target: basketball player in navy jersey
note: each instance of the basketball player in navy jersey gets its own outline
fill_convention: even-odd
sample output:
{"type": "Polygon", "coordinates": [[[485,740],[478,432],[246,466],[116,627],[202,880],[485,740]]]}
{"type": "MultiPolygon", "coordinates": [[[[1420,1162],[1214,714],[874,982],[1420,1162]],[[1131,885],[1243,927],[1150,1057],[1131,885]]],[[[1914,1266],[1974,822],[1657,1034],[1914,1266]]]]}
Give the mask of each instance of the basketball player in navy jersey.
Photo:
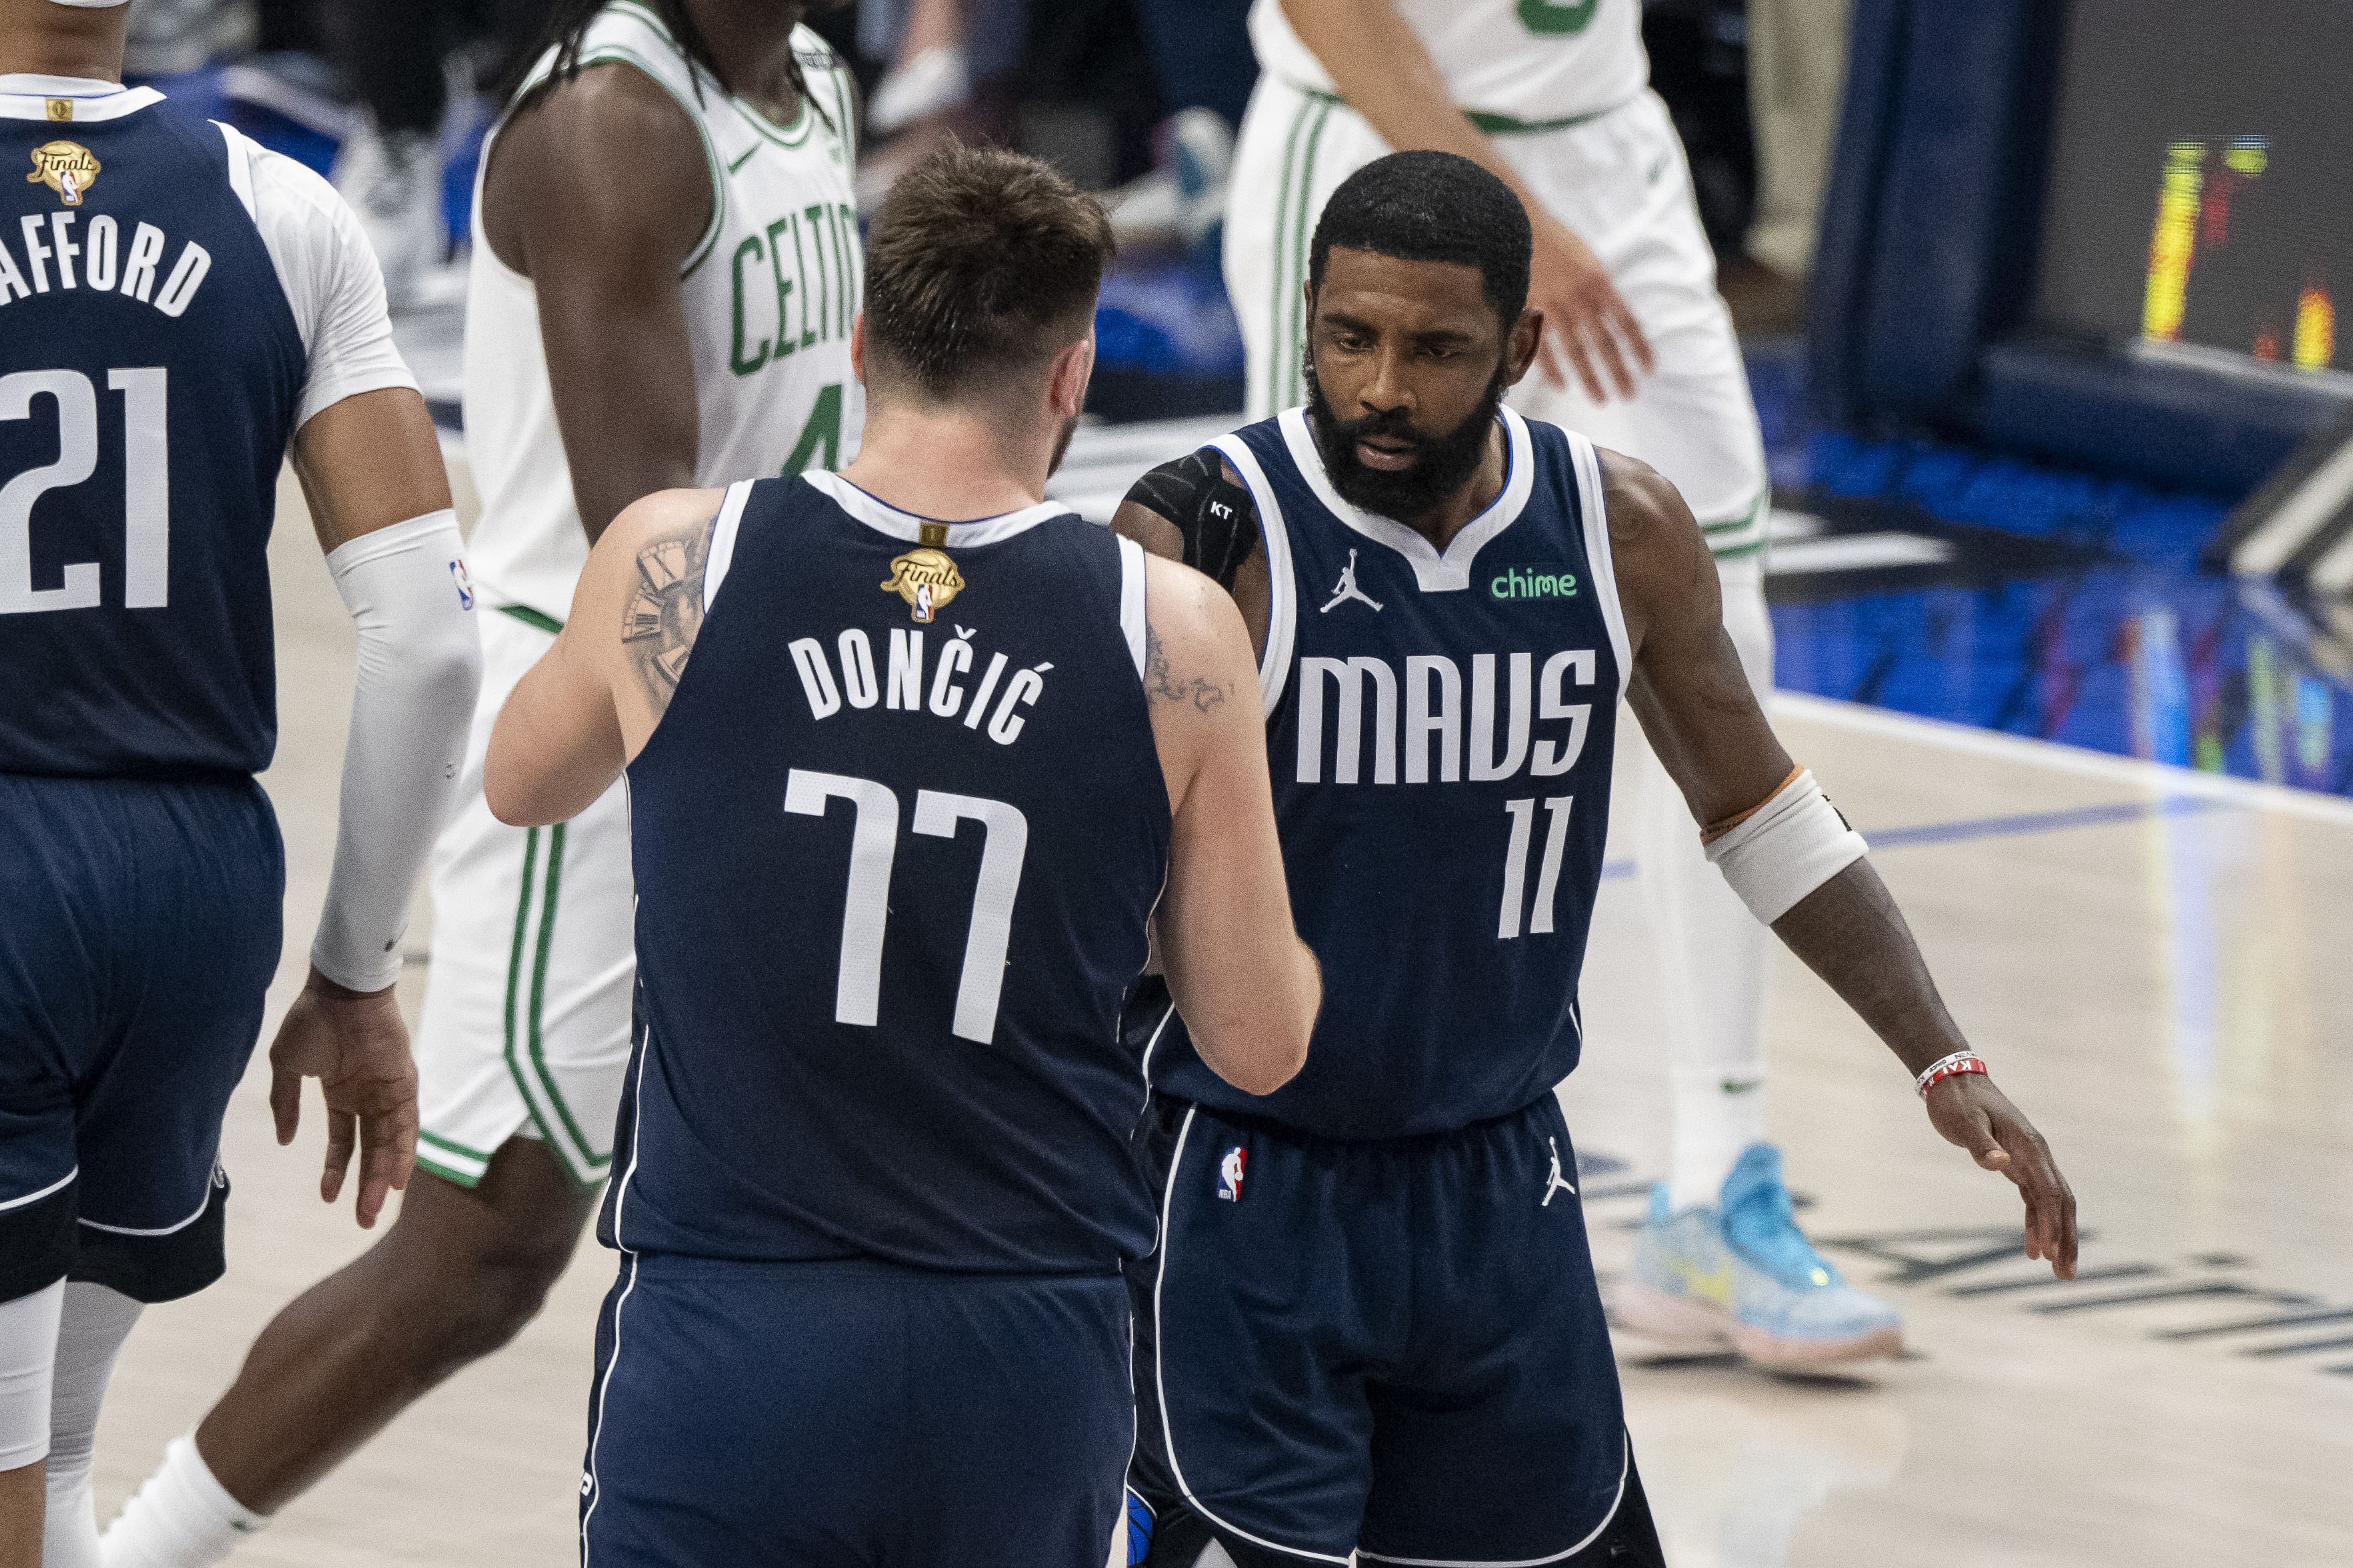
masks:
{"type": "Polygon", "coordinates": [[[0,1566],[95,1568],[99,1551],[89,1492],[90,1454],[107,1373],[141,1307],[200,1290],[222,1273],[226,1181],[216,1164],[224,1108],[251,1054],[280,952],[283,847],[255,774],[270,763],[276,726],[268,543],[279,471],[290,448],[331,571],[360,629],[360,657],[335,858],[308,980],[274,1042],[272,1103],[281,1141],[294,1135],[303,1075],[322,1079],[330,1130],[322,1196],[336,1198],[356,1148],[361,1224],[407,1180],[417,1131],[414,1070],[392,993],[409,897],[461,757],[480,655],[446,477],[427,409],[392,343],[380,279],[355,217],[321,178],[221,126],[171,114],[155,90],[120,85],[127,13],[100,0],[0,0],[0,1566]]]}
{"type": "Polygon", "coordinates": [[[1232,588],[1259,649],[1278,818],[1299,928],[1322,962],[1328,994],[1304,1071],[1270,1098],[1243,1095],[1203,1069],[1184,997],[1142,999],[1130,1027],[1150,1040],[1155,1099],[1143,1135],[1164,1203],[1158,1253],[1138,1268],[1139,1492],[1156,1516],[1151,1563],[1657,1564],[1661,1552],[1634,1467],[1576,1190],[1574,1151],[1554,1092],[1582,1050],[1576,987],[1602,860],[1616,713],[1624,692],[1736,891],[1917,1074],[1936,1129],[2021,1188],[2027,1254],[2073,1274],[2074,1203],[2041,1139],[1968,1054],[1862,843],[1773,736],[1722,626],[1707,546],[1678,493],[1648,468],[1500,405],[1535,358],[1544,320],[1526,306],[1531,227],[1520,202],[1496,176],[1453,154],[1415,151],[1377,159],[1337,188],[1314,231],[1306,289],[1308,404],[1146,475],[1114,525],[1157,553],[1195,563],[1232,588]]]}
{"type": "Polygon", "coordinates": [[[863,447],[845,471],[655,495],[626,510],[593,551],[564,632],[507,703],[491,741],[485,787],[503,820],[556,821],[628,775],[638,909],[639,1029],[602,1238],[625,1257],[601,1322],[581,1517],[583,1563],[871,1568],[1094,1568],[1124,1557],[1124,1478],[1134,1435],[1124,1267],[1151,1248],[1155,1206],[1129,1141],[1145,1098],[1144,1063],[1118,1029],[1155,919],[1167,984],[1194,1019],[1193,1060],[1245,1097],[1277,1089],[1300,1066],[1320,994],[1313,960],[1293,929],[1270,801],[1259,700],[1242,619],[1210,582],[1039,500],[1082,405],[1093,356],[1092,305],[1112,238],[1101,207],[1040,164],[1006,153],[950,147],[900,179],[874,219],[855,356],[870,398],[863,447]]]}

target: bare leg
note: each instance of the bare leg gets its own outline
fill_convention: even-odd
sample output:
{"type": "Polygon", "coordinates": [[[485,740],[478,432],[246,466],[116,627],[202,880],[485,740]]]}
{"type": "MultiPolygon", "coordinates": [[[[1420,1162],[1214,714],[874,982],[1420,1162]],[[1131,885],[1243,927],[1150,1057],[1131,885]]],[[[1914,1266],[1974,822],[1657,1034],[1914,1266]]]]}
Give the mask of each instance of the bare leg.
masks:
{"type": "Polygon", "coordinates": [[[544,1145],[518,1137],[497,1151],[480,1184],[470,1190],[420,1172],[390,1230],[377,1246],[288,1305],[259,1335],[235,1381],[197,1427],[196,1449],[222,1487],[248,1509],[268,1515],[295,1498],[452,1373],[503,1346],[534,1316],[570,1258],[597,1194],[575,1184],[544,1145]]]}
{"type": "Polygon", "coordinates": [[[0,1568],[40,1568],[45,1518],[46,1459],[0,1474],[0,1568]]]}

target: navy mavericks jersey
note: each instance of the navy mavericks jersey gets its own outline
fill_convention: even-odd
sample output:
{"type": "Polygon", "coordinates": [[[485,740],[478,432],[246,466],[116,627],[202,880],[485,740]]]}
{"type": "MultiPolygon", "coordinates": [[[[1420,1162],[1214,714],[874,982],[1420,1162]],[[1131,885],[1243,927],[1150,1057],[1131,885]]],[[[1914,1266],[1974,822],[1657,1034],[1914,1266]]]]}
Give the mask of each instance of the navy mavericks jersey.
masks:
{"type": "Polygon", "coordinates": [[[167,117],[149,90],[89,100],[0,95],[0,773],[86,776],[250,774],[269,764],[276,738],[267,550],[278,470],[293,428],[305,367],[304,344],[268,252],[231,175],[231,154],[221,127],[167,117]]]}
{"type": "Polygon", "coordinates": [[[1153,1245],[1154,1206],[1128,1143],[1145,1095],[1140,1055],[1120,1042],[1119,1011],[1146,961],[1146,922],[1165,879],[1171,816],[1141,679],[1145,636],[1142,552],[1050,503],[980,522],[941,524],[898,512],[831,474],[742,483],[731,489],[712,547],[710,609],[668,711],[630,768],[640,1027],[602,1236],[625,1250],[744,1259],[872,1258],[916,1268],[970,1272],[1108,1273],[1153,1245]]]}
{"type": "Polygon", "coordinates": [[[1270,1098],[1242,1095],[1204,1067],[1172,1017],[1152,1053],[1155,1082],[1177,1096],[1335,1138],[1381,1138],[1452,1130],[1523,1109],[1570,1073],[1579,1058],[1577,982],[1603,859],[1615,720],[1629,654],[1611,569],[1595,449],[1583,438],[1504,409],[1509,467],[1501,496],[1440,553],[1410,528],[1351,507],[1332,490],[1303,410],[1293,410],[1216,442],[1256,498],[1272,581],[1270,634],[1262,665],[1275,807],[1296,921],[1323,966],[1324,1005],[1303,1072],[1270,1098]]]}

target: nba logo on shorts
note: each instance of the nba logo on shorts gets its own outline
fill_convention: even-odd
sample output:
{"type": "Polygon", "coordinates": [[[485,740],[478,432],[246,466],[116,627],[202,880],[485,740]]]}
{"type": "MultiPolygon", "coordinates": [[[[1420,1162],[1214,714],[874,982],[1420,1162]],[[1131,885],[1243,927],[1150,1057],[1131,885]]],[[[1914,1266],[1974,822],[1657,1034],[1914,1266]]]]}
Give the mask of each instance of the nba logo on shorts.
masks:
{"type": "Polygon", "coordinates": [[[474,605],[474,592],[464,561],[460,558],[449,562],[448,568],[459,598],[461,609],[470,611],[474,605]]]}
{"type": "Polygon", "coordinates": [[[1244,1178],[1246,1150],[1238,1145],[1228,1150],[1219,1160],[1218,1198],[1227,1201],[1238,1201],[1244,1178]]]}

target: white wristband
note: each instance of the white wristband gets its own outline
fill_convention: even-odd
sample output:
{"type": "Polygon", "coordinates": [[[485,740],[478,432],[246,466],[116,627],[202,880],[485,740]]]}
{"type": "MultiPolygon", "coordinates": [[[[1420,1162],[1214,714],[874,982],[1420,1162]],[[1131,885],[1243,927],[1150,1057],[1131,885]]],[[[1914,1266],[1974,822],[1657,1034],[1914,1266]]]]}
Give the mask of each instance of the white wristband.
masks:
{"type": "Polygon", "coordinates": [[[1835,810],[1810,771],[1802,771],[1746,818],[1706,847],[1706,855],[1759,921],[1768,926],[1811,892],[1867,853],[1867,844],[1835,810]]]}
{"type": "Polygon", "coordinates": [[[398,946],[415,885],[455,791],[480,679],[481,653],[455,514],[446,510],[365,534],[332,552],[327,563],[359,631],[358,670],[343,776],[337,848],[311,961],[325,977],[356,991],[376,991],[393,984],[402,964],[398,946]]]}

